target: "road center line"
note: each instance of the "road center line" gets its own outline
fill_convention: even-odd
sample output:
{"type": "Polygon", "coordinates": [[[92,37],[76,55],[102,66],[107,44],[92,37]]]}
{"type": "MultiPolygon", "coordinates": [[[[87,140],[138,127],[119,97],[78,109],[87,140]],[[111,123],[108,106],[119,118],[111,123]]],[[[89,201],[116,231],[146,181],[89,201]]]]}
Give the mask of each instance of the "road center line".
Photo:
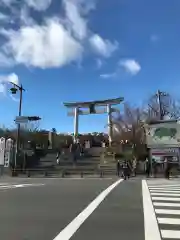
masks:
{"type": "Polygon", "coordinates": [[[156,217],[153,206],[151,199],[150,193],[146,182],[145,180],[142,180],[142,190],[143,200],[144,218],[144,224],[145,236],[145,240],[161,240],[161,238],[160,234],[156,217]]]}
{"type": "MultiPolygon", "coordinates": [[[[79,215],[62,230],[54,239],[55,240],[69,240],[80,227],[83,223],[94,211],[100,204],[109,194],[109,193],[124,180],[120,179],[111,185],[97,196],[79,215]]],[[[155,240],[157,239],[152,239],[155,240]]]]}

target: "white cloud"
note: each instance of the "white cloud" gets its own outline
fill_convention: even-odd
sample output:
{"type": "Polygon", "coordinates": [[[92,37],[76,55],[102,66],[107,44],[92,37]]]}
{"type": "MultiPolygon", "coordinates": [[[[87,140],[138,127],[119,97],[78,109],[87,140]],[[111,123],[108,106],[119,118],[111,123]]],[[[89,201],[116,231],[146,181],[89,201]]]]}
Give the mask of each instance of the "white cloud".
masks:
{"type": "Polygon", "coordinates": [[[6,94],[7,88],[7,84],[12,83],[19,84],[19,80],[18,76],[14,73],[7,75],[0,75],[0,93],[6,94]]]}
{"type": "Polygon", "coordinates": [[[19,102],[20,100],[20,99],[15,97],[11,94],[9,95],[12,100],[16,102],[19,102]]]}
{"type": "Polygon", "coordinates": [[[102,67],[103,63],[104,62],[100,59],[96,59],[96,64],[98,69],[100,69],[102,67]]]}
{"type": "MultiPolygon", "coordinates": [[[[72,62],[78,62],[82,59],[84,48],[89,41],[94,52],[100,56],[108,59],[118,47],[118,42],[113,43],[106,39],[104,39],[97,34],[93,34],[91,30],[88,27],[88,21],[87,17],[89,12],[95,8],[95,0],[63,0],[64,19],[61,17],[48,19],[44,19],[44,21],[40,26],[30,15],[29,6],[37,10],[42,11],[46,10],[51,4],[52,0],[25,0],[25,4],[20,10],[14,9],[15,18],[17,18],[22,22],[18,30],[10,29],[0,29],[0,34],[4,36],[6,40],[0,48],[0,66],[10,66],[13,64],[25,64],[23,65],[42,68],[61,67],[72,62]]],[[[8,4],[11,8],[11,3],[13,3],[17,0],[8,0],[8,4]]],[[[99,66],[101,65],[100,60],[98,62],[99,66]]],[[[5,4],[7,0],[3,0],[5,4]]]]}
{"type": "Polygon", "coordinates": [[[12,73],[8,75],[0,75],[0,83],[5,84],[6,83],[10,83],[11,82],[12,83],[19,84],[19,80],[18,76],[14,73],[12,73]]]}
{"type": "Polygon", "coordinates": [[[100,77],[105,79],[112,78],[116,77],[116,72],[111,73],[101,74],[100,77]]]}
{"type": "Polygon", "coordinates": [[[25,0],[26,3],[29,7],[33,8],[38,11],[44,11],[49,8],[50,4],[51,6],[51,1],[53,0],[25,0]]]}
{"type": "Polygon", "coordinates": [[[18,76],[14,73],[11,74],[7,76],[7,81],[13,83],[17,84],[18,85],[19,84],[19,80],[18,76]]]}
{"type": "Polygon", "coordinates": [[[81,44],[71,37],[69,33],[57,19],[52,19],[47,21],[45,25],[41,26],[37,25],[29,26],[22,27],[19,31],[3,31],[3,33],[9,40],[5,47],[5,49],[8,54],[12,53],[15,60],[18,64],[24,64],[27,66],[33,66],[42,68],[51,67],[60,67],[73,61],[79,60],[81,58],[83,50],[81,44]]]}
{"type": "Polygon", "coordinates": [[[1,93],[5,94],[6,90],[6,85],[2,83],[0,83],[0,94],[3,94],[1,93]]]}
{"type": "Polygon", "coordinates": [[[3,5],[9,6],[17,1],[15,0],[1,0],[0,3],[0,5],[5,4],[3,5]]]}
{"type": "Polygon", "coordinates": [[[29,12],[29,8],[26,6],[24,6],[20,11],[20,18],[22,25],[28,26],[31,25],[36,24],[36,23],[32,17],[31,19],[29,12]]]}
{"type": "Polygon", "coordinates": [[[160,37],[156,34],[152,34],[150,37],[150,41],[154,43],[159,41],[160,37]]]}
{"type": "Polygon", "coordinates": [[[85,38],[87,35],[87,21],[81,16],[79,7],[78,6],[75,2],[70,0],[66,0],[65,2],[64,0],[64,6],[67,19],[68,20],[67,24],[69,25],[69,30],[70,28],[73,32],[74,36],[81,40],[85,38]]]}
{"type": "Polygon", "coordinates": [[[133,75],[139,74],[138,73],[141,69],[141,67],[139,63],[135,60],[133,59],[127,59],[125,60],[121,60],[119,63],[119,65],[125,69],[125,71],[133,75]]]}
{"type": "Polygon", "coordinates": [[[0,12],[0,22],[5,22],[10,20],[9,16],[0,12]]]}
{"type": "Polygon", "coordinates": [[[14,60],[11,58],[5,55],[5,53],[1,52],[0,53],[0,66],[3,67],[10,67],[14,65],[14,60]]]}
{"type": "Polygon", "coordinates": [[[115,51],[118,49],[118,43],[116,41],[113,43],[108,40],[103,39],[102,37],[97,34],[96,34],[92,35],[92,36],[89,41],[91,46],[95,53],[97,53],[97,54],[107,58],[111,56],[114,52],[115,51]]]}
{"type": "Polygon", "coordinates": [[[88,14],[90,11],[95,9],[96,7],[96,0],[63,0],[64,4],[65,2],[69,2],[72,3],[78,7],[78,11],[80,14],[84,16],[88,14]]]}

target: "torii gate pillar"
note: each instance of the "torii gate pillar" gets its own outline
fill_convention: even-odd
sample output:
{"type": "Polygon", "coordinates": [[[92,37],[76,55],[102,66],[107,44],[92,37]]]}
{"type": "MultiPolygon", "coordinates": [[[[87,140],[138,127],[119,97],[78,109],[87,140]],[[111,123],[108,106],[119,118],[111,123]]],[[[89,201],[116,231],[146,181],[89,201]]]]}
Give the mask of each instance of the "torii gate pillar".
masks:
{"type": "Polygon", "coordinates": [[[78,112],[79,110],[77,106],[74,111],[74,142],[77,140],[78,134],[79,118],[79,113],[78,112]]]}
{"type": "Polygon", "coordinates": [[[111,104],[108,104],[107,107],[108,121],[108,131],[109,141],[109,145],[111,145],[113,136],[111,135],[113,135],[112,124],[112,113],[111,104]]]}

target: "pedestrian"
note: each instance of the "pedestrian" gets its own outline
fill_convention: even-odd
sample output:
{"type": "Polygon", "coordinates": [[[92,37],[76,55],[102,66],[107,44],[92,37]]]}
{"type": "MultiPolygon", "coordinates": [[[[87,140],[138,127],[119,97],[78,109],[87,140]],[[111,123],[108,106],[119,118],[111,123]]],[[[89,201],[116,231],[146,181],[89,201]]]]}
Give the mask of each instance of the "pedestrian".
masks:
{"type": "Polygon", "coordinates": [[[171,179],[170,178],[171,164],[170,163],[168,159],[167,162],[165,172],[165,176],[167,179],[171,179]]]}
{"type": "Polygon", "coordinates": [[[117,175],[119,178],[120,174],[120,167],[121,169],[120,163],[120,159],[119,161],[118,159],[116,168],[117,170],[117,175]]]}
{"type": "Polygon", "coordinates": [[[70,147],[70,152],[72,156],[73,162],[76,163],[77,159],[77,154],[79,153],[80,155],[80,145],[78,140],[77,140],[71,144],[70,147]]]}
{"type": "Polygon", "coordinates": [[[60,162],[61,150],[59,149],[57,150],[56,161],[59,166],[60,162]]]}
{"type": "Polygon", "coordinates": [[[136,175],[136,170],[137,162],[136,158],[134,158],[132,164],[132,171],[134,178],[136,175]]]}
{"type": "Polygon", "coordinates": [[[154,176],[155,179],[157,176],[158,169],[158,165],[155,159],[153,157],[152,161],[152,165],[154,176]]]}
{"type": "Polygon", "coordinates": [[[146,170],[146,177],[149,178],[150,176],[150,162],[147,158],[146,161],[146,166],[145,164],[146,170]]]}
{"type": "Polygon", "coordinates": [[[130,178],[132,171],[132,165],[129,159],[127,162],[128,171],[127,172],[128,180],[130,178]]]}
{"type": "Polygon", "coordinates": [[[124,180],[128,179],[126,178],[128,177],[129,178],[128,168],[128,164],[127,160],[125,160],[122,167],[123,167],[123,172],[124,180]]]}

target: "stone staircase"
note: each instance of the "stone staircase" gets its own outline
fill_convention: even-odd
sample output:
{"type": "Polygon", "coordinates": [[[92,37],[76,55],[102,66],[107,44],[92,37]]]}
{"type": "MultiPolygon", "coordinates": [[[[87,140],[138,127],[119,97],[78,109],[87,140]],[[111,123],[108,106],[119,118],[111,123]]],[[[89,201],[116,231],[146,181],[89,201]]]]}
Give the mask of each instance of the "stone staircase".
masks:
{"type": "Polygon", "coordinates": [[[115,157],[113,153],[109,153],[105,152],[106,153],[102,154],[101,161],[99,167],[101,171],[102,171],[104,175],[110,174],[111,175],[115,175],[116,173],[116,162],[115,157]]]}
{"type": "Polygon", "coordinates": [[[116,161],[114,155],[110,153],[105,152],[105,149],[100,148],[96,147],[98,148],[94,148],[88,149],[88,150],[84,155],[79,157],[75,163],[71,160],[71,155],[67,152],[63,155],[64,154],[61,155],[60,164],[61,165],[57,165],[56,159],[56,155],[57,155],[56,151],[51,150],[47,150],[46,155],[42,156],[38,165],[36,168],[36,172],[41,171],[45,171],[46,173],[46,168],[49,175],[62,175],[65,171],[67,175],[68,174],[74,174],[78,175],[91,174],[91,175],[96,174],[101,175],[102,172],[104,176],[105,175],[110,175],[108,174],[115,175],[116,173],[116,161]]]}

